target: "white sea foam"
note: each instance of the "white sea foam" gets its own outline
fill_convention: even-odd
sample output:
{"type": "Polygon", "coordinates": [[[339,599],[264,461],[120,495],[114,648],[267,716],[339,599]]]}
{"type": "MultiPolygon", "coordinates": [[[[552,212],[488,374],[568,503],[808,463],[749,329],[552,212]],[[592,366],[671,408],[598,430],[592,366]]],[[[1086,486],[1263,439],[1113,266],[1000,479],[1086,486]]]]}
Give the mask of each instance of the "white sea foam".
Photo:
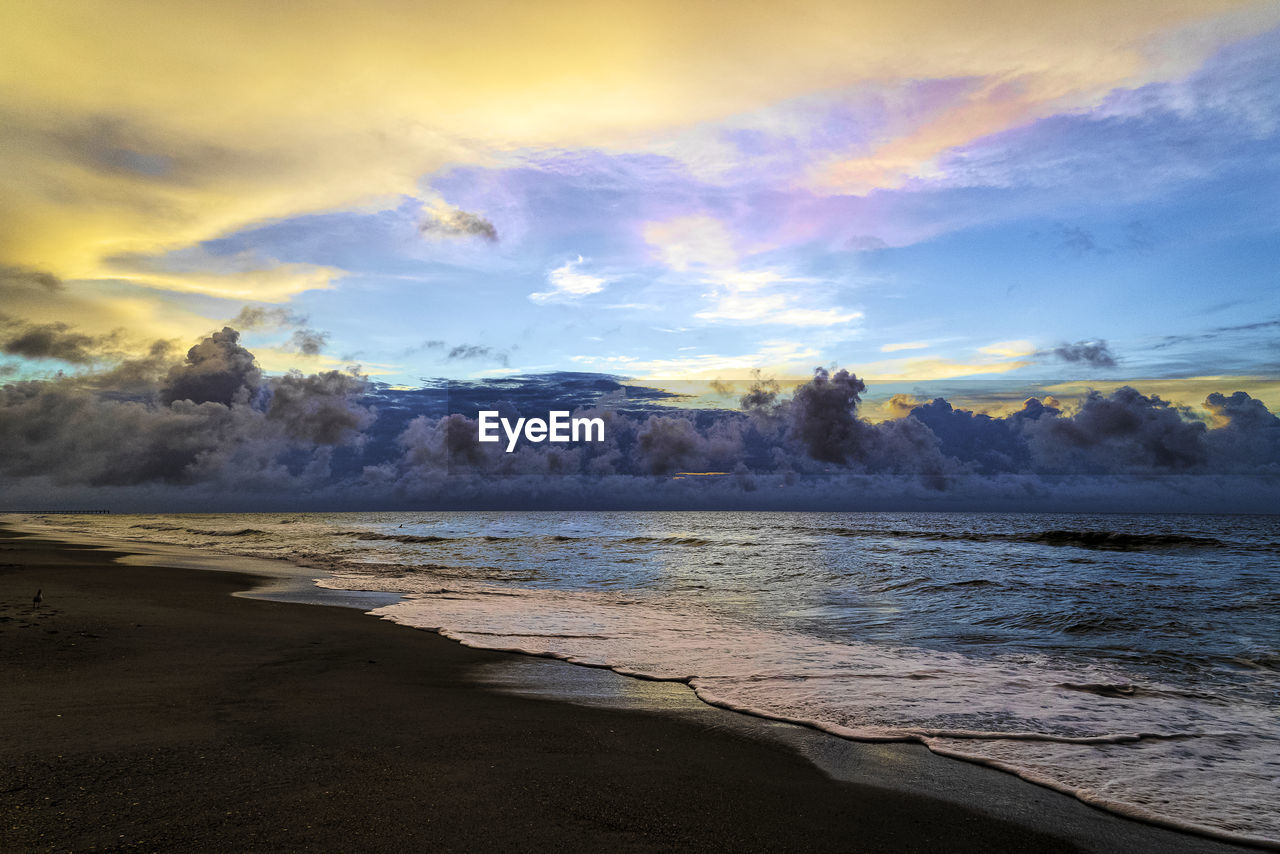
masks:
{"type": "MultiPolygon", "coordinates": [[[[1043,657],[1023,654],[991,661],[952,653],[830,640],[715,621],[668,598],[579,591],[516,589],[474,584],[437,586],[422,577],[378,580],[377,588],[408,593],[405,601],[370,612],[401,624],[437,631],[468,646],[546,656],[639,677],[686,682],[707,703],[747,713],[812,726],[855,740],[916,740],[938,753],[994,766],[1122,814],[1240,841],[1276,843],[1280,829],[1274,810],[1280,776],[1280,746],[1273,709],[1186,695],[1175,687],[1158,684],[1129,685],[1122,674],[1095,667],[1065,671],[1043,657]],[[1122,685],[1132,691],[1109,697],[1067,685],[1122,685]]],[[[369,584],[366,575],[336,575],[320,582],[335,589],[369,584]]]]}
{"type": "Polygon", "coordinates": [[[937,753],[991,765],[1121,814],[1230,839],[1280,847],[1280,733],[1275,520],[1072,517],[1007,517],[786,514],[640,514],[358,514],[56,519],[65,528],[294,561],[330,573],[317,582],[328,588],[405,593],[406,600],[372,612],[397,623],[433,630],[470,646],[547,656],[645,678],[685,682],[706,702],[760,716],[802,723],[851,739],[919,741],[937,753]]]}

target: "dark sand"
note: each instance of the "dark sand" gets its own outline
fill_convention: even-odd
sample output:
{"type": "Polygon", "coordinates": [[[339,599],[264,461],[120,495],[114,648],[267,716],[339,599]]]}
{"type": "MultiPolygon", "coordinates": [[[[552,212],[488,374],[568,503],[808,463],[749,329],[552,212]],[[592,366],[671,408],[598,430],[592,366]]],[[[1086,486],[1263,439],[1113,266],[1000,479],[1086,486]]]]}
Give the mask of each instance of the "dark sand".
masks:
{"type": "Polygon", "coordinates": [[[900,779],[871,783],[895,766],[883,751],[908,747],[841,744],[842,762],[860,782],[835,781],[764,725],[722,723],[750,719],[703,707],[707,714],[588,706],[495,690],[491,673],[528,659],[463,647],[436,635],[379,621],[354,610],[231,597],[261,580],[253,575],[115,564],[119,553],[0,533],[0,851],[136,850],[267,851],[1027,851],[1226,852],[1247,850],[1116,818],[1055,793],[977,766],[903,753],[903,766],[956,797],[923,795],[900,779]],[[44,587],[44,605],[30,605],[36,588],[44,587]]]}

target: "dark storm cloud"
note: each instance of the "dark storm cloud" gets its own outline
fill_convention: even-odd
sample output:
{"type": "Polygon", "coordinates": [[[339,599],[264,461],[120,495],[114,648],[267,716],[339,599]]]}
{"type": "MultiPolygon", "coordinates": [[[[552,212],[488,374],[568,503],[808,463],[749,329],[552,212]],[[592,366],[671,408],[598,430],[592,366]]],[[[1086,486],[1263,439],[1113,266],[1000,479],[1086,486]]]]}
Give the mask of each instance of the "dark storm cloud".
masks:
{"type": "Polygon", "coordinates": [[[1086,364],[1093,367],[1101,367],[1108,368],[1115,367],[1117,363],[1105,340],[1087,340],[1073,343],[1065,343],[1054,349],[1052,353],[1056,358],[1069,363],[1086,364]]]}
{"type": "Polygon", "coordinates": [[[262,385],[262,375],[252,354],[239,344],[239,332],[229,327],[224,327],[187,351],[185,362],[170,369],[165,384],[160,391],[160,397],[166,404],[178,400],[189,400],[196,403],[213,402],[229,405],[237,400],[248,401],[262,385]]]}
{"type": "Polygon", "coordinates": [[[58,322],[39,324],[10,318],[0,315],[0,352],[31,359],[52,359],[78,365],[89,364],[114,347],[118,335],[95,336],[77,332],[65,323],[58,322]]]}
{"type": "Polygon", "coordinates": [[[66,383],[36,382],[5,385],[0,393],[0,427],[8,440],[0,446],[0,467],[9,475],[43,476],[57,483],[99,485],[124,485],[157,482],[191,482],[190,471],[202,453],[215,449],[233,428],[234,416],[227,408],[213,404],[199,405],[185,402],[158,410],[141,402],[104,399],[66,383]]]}
{"type": "Polygon", "coordinates": [[[862,455],[866,445],[868,425],[855,417],[856,408],[866,387],[864,382],[844,369],[832,375],[824,369],[818,369],[811,381],[796,390],[791,405],[791,429],[813,459],[825,462],[842,463],[862,455]]]}
{"type": "Polygon", "coordinates": [[[1271,430],[1280,425],[1280,419],[1271,413],[1262,402],[1240,390],[1228,396],[1221,393],[1212,393],[1205,399],[1206,407],[1215,415],[1227,421],[1227,426],[1244,431],[1263,430],[1271,430]]]}
{"type": "Polygon", "coordinates": [[[250,353],[238,344],[238,332],[226,327],[193,346],[180,363],[174,364],[172,344],[157,340],[144,355],[122,359],[110,369],[50,380],[7,384],[0,389],[0,472],[53,485],[115,487],[167,484],[228,493],[251,491],[284,494],[303,487],[316,488],[330,481],[335,446],[347,446],[356,454],[376,415],[365,399],[368,383],[363,377],[332,372],[308,376],[296,372],[265,380],[250,353]]]}
{"type": "Polygon", "coordinates": [[[1023,426],[1034,462],[1043,470],[1105,474],[1192,470],[1202,466],[1208,459],[1205,424],[1188,418],[1184,412],[1156,396],[1147,397],[1127,385],[1106,396],[1090,391],[1074,416],[1058,418],[1039,418],[1023,426]]]}
{"type": "Polygon", "coordinates": [[[130,392],[136,392],[148,389],[154,389],[172,364],[175,347],[173,341],[157,340],[150,345],[148,352],[142,355],[123,358],[113,366],[104,371],[89,375],[85,383],[102,389],[130,392]]]}
{"type": "Polygon", "coordinates": [[[751,414],[759,416],[768,416],[776,414],[777,403],[780,393],[780,389],[776,380],[764,378],[757,374],[747,392],[740,397],[739,404],[742,410],[751,414]]]}
{"type": "Polygon", "coordinates": [[[335,445],[352,440],[375,419],[372,410],[356,401],[368,390],[368,382],[361,377],[334,371],[308,375],[293,371],[270,382],[270,401],[266,413],[268,419],[282,425],[291,438],[322,445],[335,445]]]}
{"type": "Polygon", "coordinates": [[[1179,407],[1131,388],[1088,395],[1073,409],[1033,397],[1007,417],[992,417],[957,408],[943,398],[897,400],[906,417],[874,424],[860,416],[864,382],[847,371],[820,370],[794,390],[758,376],[736,410],[690,408],[681,396],[596,374],[564,373],[392,389],[355,374],[332,372],[265,377],[233,328],[224,328],[182,353],[164,341],[100,370],[0,386],[0,473],[27,495],[118,495],[121,501],[207,506],[450,507],[610,507],[933,508],[1256,509],[1280,494],[1280,419],[1244,392],[1210,394],[1205,403],[1212,425],[1179,407]],[[605,441],[564,444],[520,442],[512,454],[496,443],[479,443],[476,412],[496,409],[506,417],[543,417],[554,408],[605,421],[605,441]]]}
{"type": "Polygon", "coordinates": [[[701,456],[704,440],[690,419],[678,416],[650,416],[637,435],[638,454],[646,471],[652,474],[667,474],[677,470],[697,467],[701,456]]]}
{"type": "Polygon", "coordinates": [[[1219,428],[1208,431],[1206,438],[1213,458],[1213,467],[1217,470],[1230,470],[1256,474],[1280,470],[1280,419],[1270,412],[1262,402],[1241,391],[1227,395],[1216,393],[1210,394],[1205,401],[1206,407],[1218,421],[1223,422],[1219,428]]]}
{"type": "MultiPolygon", "coordinates": [[[[953,408],[946,399],[938,398],[929,403],[913,407],[909,413],[910,417],[927,427],[939,439],[941,452],[960,461],[974,465],[979,472],[988,473],[1018,470],[1026,466],[1029,456],[1025,443],[1012,427],[1013,421],[953,408]]],[[[1033,399],[1027,402],[1028,406],[1041,407],[1039,400],[1033,399]]]]}
{"type": "Polygon", "coordinates": [[[482,216],[458,209],[448,209],[439,211],[428,212],[420,224],[420,229],[423,233],[444,236],[477,237],[490,242],[498,242],[498,234],[495,226],[482,216]]]}
{"type": "Polygon", "coordinates": [[[329,333],[307,328],[295,330],[289,341],[294,350],[305,355],[319,355],[327,343],[329,333]]]}

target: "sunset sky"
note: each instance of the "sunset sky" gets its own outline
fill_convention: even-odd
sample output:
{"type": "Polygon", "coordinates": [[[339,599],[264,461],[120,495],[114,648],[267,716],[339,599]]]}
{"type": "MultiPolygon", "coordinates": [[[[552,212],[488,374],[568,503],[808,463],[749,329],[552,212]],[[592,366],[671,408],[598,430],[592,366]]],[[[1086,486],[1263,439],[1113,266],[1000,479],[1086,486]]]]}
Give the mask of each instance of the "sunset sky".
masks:
{"type": "Polygon", "coordinates": [[[661,388],[688,379],[807,378],[817,366],[848,369],[871,384],[867,413],[888,418],[887,394],[948,395],[979,410],[1005,414],[1029,394],[1073,395],[1129,385],[1201,411],[1206,393],[1242,391],[1280,407],[1280,298],[1280,4],[1204,0],[1057,3],[837,2],[261,3],[7,2],[0,43],[0,365],[3,381],[99,376],[141,359],[176,356],[222,326],[233,326],[265,375],[351,369],[389,388],[414,389],[428,378],[479,379],[570,371],[642,378],[661,388]]]}

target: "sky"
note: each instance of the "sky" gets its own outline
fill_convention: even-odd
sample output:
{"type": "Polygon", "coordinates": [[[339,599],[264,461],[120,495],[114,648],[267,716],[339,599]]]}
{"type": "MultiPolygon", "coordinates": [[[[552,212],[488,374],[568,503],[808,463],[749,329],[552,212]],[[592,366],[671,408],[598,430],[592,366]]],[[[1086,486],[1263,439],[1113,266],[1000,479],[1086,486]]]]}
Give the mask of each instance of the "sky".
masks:
{"type": "MultiPolygon", "coordinates": [[[[19,446],[0,469],[25,500],[95,498],[109,487],[177,489],[197,502],[236,483],[230,448],[258,444],[257,459],[284,479],[261,486],[267,496],[312,464],[316,494],[442,501],[439,485],[406,487],[412,419],[443,414],[411,408],[451,382],[513,393],[518,383],[543,391],[587,375],[652,392],[709,439],[706,411],[761,418],[741,399],[772,379],[780,385],[778,453],[815,460],[790,395],[847,371],[863,385],[842,400],[859,425],[924,424],[958,476],[993,472],[956,450],[929,401],[1013,425],[1032,396],[1078,428],[1094,400],[1144,404],[1216,436],[1232,419],[1210,396],[1243,394],[1271,418],[1280,406],[1280,88],[1280,4],[1205,0],[1051,4],[914,2],[445,4],[380,2],[154,4],[7,2],[0,42],[0,305],[0,425],[19,446]],[[111,476],[89,474],[103,447],[67,443],[40,417],[70,400],[108,436],[111,406],[135,406],[142,434],[191,406],[226,408],[192,426],[204,439],[177,455],[169,440],[140,448],[111,476]],[[308,415],[337,414],[338,426],[289,428],[287,398],[308,415]],[[254,420],[253,441],[226,431],[254,420]]],[[[1062,462],[1019,432],[1027,458],[1003,473],[1150,474],[1148,463],[1062,462]]],[[[1276,472],[1265,440],[1250,458],[1192,454],[1180,474],[1276,472]]],[[[681,463],[783,475],[756,450],[715,458],[693,453],[681,463]]],[[[860,476],[907,470],[848,450],[820,462],[860,476]]],[[[621,447],[616,473],[676,476],[621,447]]]]}

